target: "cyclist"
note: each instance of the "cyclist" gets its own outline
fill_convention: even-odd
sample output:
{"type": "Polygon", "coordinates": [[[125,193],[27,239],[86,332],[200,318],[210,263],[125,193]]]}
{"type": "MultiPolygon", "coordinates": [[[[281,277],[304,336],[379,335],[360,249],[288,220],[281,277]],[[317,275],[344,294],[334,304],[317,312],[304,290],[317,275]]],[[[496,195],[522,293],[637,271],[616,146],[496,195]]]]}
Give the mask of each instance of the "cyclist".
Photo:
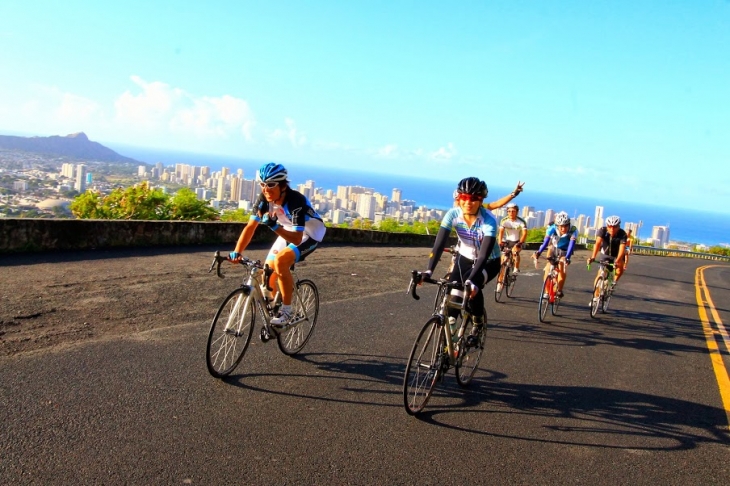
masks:
{"type": "MultiPolygon", "coordinates": [[[[512,202],[507,205],[507,215],[500,222],[499,227],[498,240],[502,256],[501,263],[504,263],[509,256],[504,251],[510,251],[514,255],[515,265],[514,273],[519,273],[520,261],[520,253],[527,236],[527,225],[524,219],[518,216],[518,206],[512,202]]],[[[499,281],[497,285],[503,284],[499,281]]]]}
{"type": "MultiPolygon", "coordinates": [[[[469,308],[473,317],[474,325],[468,343],[473,345],[484,323],[484,297],[481,289],[488,282],[498,275],[500,268],[500,254],[496,244],[497,222],[493,214],[482,206],[483,199],[487,196],[488,190],[485,182],[476,177],[468,177],[460,181],[454,194],[457,205],[449,210],[443,218],[430,255],[427,269],[422,275],[431,276],[443,252],[452,229],[455,229],[459,242],[458,249],[459,255],[451,274],[451,279],[463,284],[470,292],[469,308]]],[[[450,317],[456,317],[458,311],[449,309],[450,317]]]]}
{"type": "MultiPolygon", "coordinates": [[[[535,259],[538,260],[542,252],[550,245],[551,251],[550,255],[559,258],[557,269],[558,271],[558,278],[557,282],[558,288],[557,296],[560,298],[564,297],[563,290],[566,278],[567,267],[570,263],[572,254],[573,254],[578,232],[576,227],[571,225],[570,217],[564,211],[557,214],[553,225],[548,227],[544,240],[541,246],[534,254],[535,259]]],[[[544,281],[547,278],[550,265],[546,265],[544,281]]]]}
{"type": "Polygon", "coordinates": [[[615,270],[615,275],[613,284],[614,288],[621,276],[625,267],[625,261],[624,259],[627,242],[627,234],[624,230],[620,228],[621,221],[619,216],[609,216],[606,220],[606,226],[598,229],[596,233],[596,240],[594,246],[592,255],[588,260],[588,264],[596,260],[600,249],[601,256],[600,260],[610,260],[614,262],[615,270]]]}
{"type": "Polygon", "coordinates": [[[266,258],[266,263],[274,270],[268,283],[269,289],[275,289],[278,281],[282,299],[282,305],[277,314],[270,322],[274,325],[283,325],[290,322],[294,283],[290,268],[314,251],[323,239],[326,229],[322,219],[313,208],[308,199],[303,195],[289,186],[288,173],[283,164],[267,163],[259,168],[256,178],[263,190],[257,201],[248,223],[244,228],[233,251],[229,256],[231,260],[239,260],[253,237],[256,228],[261,224],[272,230],[278,236],[266,258]]]}

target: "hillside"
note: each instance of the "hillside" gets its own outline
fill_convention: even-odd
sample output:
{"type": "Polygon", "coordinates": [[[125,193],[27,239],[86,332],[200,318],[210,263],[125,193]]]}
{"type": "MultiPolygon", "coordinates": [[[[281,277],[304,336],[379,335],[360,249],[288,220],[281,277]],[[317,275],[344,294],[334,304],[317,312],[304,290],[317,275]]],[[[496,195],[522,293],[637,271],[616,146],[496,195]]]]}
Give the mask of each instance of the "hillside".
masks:
{"type": "Polygon", "coordinates": [[[63,136],[37,137],[0,136],[0,148],[11,150],[21,150],[27,152],[69,157],[77,160],[128,163],[141,163],[131,158],[125,157],[110,149],[96,142],[90,141],[84,132],[63,136]]]}

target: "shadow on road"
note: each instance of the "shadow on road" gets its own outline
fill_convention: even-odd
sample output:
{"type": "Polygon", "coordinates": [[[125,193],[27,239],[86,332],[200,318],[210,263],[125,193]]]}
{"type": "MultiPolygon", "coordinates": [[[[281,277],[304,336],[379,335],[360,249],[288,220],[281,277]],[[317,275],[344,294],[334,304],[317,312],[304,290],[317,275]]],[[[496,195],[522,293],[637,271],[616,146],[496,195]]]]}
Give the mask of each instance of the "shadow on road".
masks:
{"type": "MultiPolygon", "coordinates": [[[[551,443],[635,450],[678,450],[695,448],[702,443],[730,444],[727,417],[723,409],[666,397],[613,389],[575,386],[552,386],[508,383],[506,375],[480,369],[469,390],[456,386],[451,370],[437,386],[428,407],[417,418],[426,423],[470,433],[551,443]],[[513,421],[516,414],[524,415],[518,420],[534,422],[531,426],[520,427],[522,436],[505,432],[504,426],[492,427],[502,414],[508,414],[513,421]],[[479,415],[477,420],[470,418],[466,422],[479,424],[465,429],[464,413],[479,415]]],[[[293,397],[306,400],[347,403],[393,408],[403,413],[403,420],[411,420],[403,409],[401,387],[404,369],[404,360],[386,356],[313,353],[296,358],[316,367],[319,372],[314,375],[286,375],[288,385],[282,386],[280,380],[266,386],[252,385],[265,375],[238,375],[227,378],[226,383],[253,391],[293,397]],[[338,380],[343,384],[333,392],[332,384],[315,386],[321,380],[338,380]],[[292,380],[301,382],[292,386],[292,380]]]]}
{"type": "Polygon", "coordinates": [[[445,388],[439,395],[448,395],[446,406],[432,403],[418,418],[429,424],[465,431],[463,425],[452,425],[449,415],[456,413],[469,413],[478,414],[479,427],[466,431],[487,436],[515,438],[532,441],[607,448],[642,450],[677,450],[692,449],[703,443],[730,444],[727,415],[723,409],[666,397],[620,390],[590,387],[567,387],[495,382],[482,375],[481,379],[476,378],[470,391],[461,393],[445,388]],[[501,414],[522,414],[519,420],[534,422],[532,427],[521,428],[522,432],[533,430],[533,436],[520,436],[504,432],[504,427],[499,427],[499,433],[489,429],[501,414]]]}

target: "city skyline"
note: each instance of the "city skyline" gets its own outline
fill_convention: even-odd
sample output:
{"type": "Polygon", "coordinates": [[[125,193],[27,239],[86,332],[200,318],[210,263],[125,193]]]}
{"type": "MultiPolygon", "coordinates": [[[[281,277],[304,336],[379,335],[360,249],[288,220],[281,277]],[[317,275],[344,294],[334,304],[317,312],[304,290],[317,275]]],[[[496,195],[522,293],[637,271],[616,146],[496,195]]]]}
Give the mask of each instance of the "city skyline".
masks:
{"type": "Polygon", "coordinates": [[[567,1],[556,4],[500,2],[451,5],[353,1],[344,6],[333,2],[219,2],[214,5],[190,4],[174,8],[132,0],[123,4],[71,0],[63,3],[35,0],[4,5],[0,19],[0,62],[10,75],[0,78],[0,133],[45,136],[84,132],[101,143],[344,168],[349,167],[401,176],[416,174],[429,179],[475,175],[510,182],[516,173],[538,191],[550,192],[557,184],[587,198],[600,187],[641,203],[677,208],[697,199],[730,215],[730,175],[723,169],[730,161],[730,122],[720,107],[730,105],[730,68],[725,51],[730,41],[730,3],[598,2],[567,1]]]}

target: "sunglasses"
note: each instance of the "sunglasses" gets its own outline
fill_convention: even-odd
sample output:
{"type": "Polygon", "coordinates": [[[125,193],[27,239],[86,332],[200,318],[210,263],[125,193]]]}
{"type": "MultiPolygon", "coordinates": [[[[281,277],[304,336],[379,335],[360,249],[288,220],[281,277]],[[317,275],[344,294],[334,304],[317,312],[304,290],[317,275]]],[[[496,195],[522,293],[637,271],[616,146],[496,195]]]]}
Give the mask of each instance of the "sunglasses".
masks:
{"type": "Polygon", "coordinates": [[[481,196],[463,193],[462,193],[458,195],[458,200],[461,201],[467,201],[471,202],[478,201],[482,201],[484,198],[481,196]]]}
{"type": "Polygon", "coordinates": [[[278,186],[279,183],[277,182],[261,182],[259,183],[261,187],[261,188],[265,188],[272,189],[278,186]]]}

